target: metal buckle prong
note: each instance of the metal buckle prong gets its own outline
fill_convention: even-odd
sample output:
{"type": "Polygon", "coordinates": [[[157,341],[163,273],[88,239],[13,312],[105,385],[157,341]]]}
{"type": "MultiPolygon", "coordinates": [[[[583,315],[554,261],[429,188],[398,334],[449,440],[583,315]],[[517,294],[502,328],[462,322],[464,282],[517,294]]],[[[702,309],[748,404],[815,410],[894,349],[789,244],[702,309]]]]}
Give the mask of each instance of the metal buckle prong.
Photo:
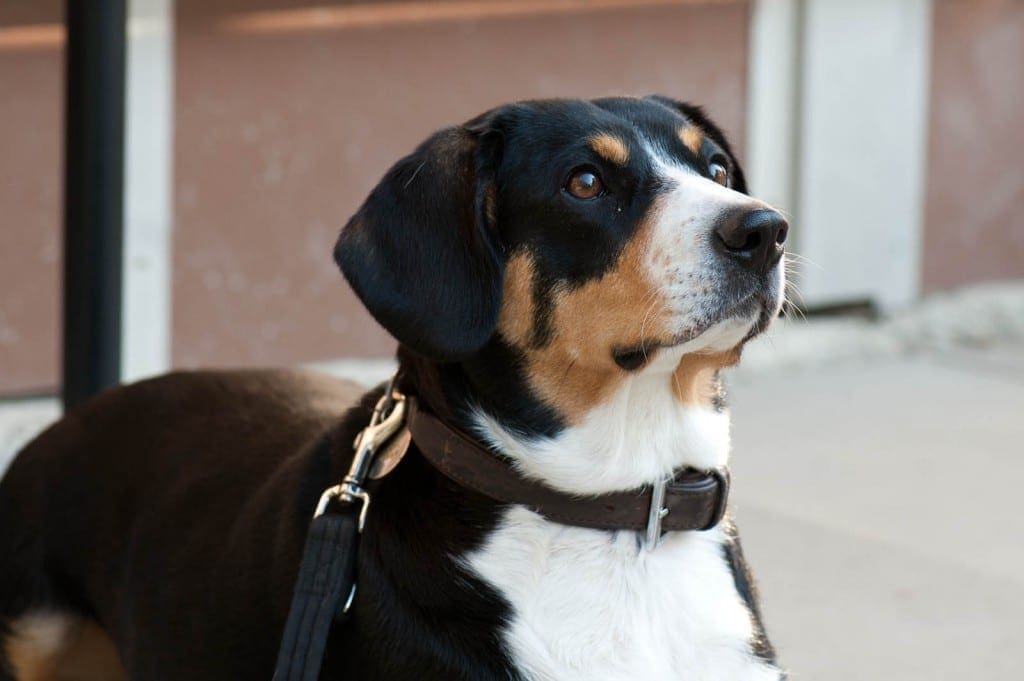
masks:
{"type": "Polygon", "coordinates": [[[660,541],[662,533],[661,529],[663,518],[668,515],[669,510],[664,505],[668,480],[661,480],[653,484],[651,495],[651,501],[647,526],[645,536],[644,549],[648,551],[654,550],[660,541]]]}

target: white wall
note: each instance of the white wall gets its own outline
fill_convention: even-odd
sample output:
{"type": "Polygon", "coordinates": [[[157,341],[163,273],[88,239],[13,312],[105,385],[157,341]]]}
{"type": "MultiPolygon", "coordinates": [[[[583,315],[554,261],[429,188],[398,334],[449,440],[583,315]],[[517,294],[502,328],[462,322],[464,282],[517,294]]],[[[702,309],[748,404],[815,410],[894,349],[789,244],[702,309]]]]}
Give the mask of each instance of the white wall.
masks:
{"type": "Polygon", "coordinates": [[[751,161],[753,190],[792,214],[794,251],[811,261],[800,265],[799,283],[805,304],[811,306],[868,299],[887,309],[912,301],[919,293],[927,124],[931,13],[931,0],[761,0],[756,3],[751,38],[751,161]],[[788,79],[782,73],[783,64],[793,64],[788,79]]]}
{"type": "Polygon", "coordinates": [[[753,3],[748,66],[749,89],[748,94],[748,149],[745,169],[750,187],[757,196],[791,215],[796,203],[796,175],[797,129],[799,98],[800,33],[802,18],[801,0],[760,0],[753,3]]]}
{"type": "Polygon", "coordinates": [[[162,373],[170,363],[172,183],[173,163],[173,0],[130,0],[128,4],[127,68],[125,166],[125,227],[122,341],[122,377],[126,381],[162,373]]]}

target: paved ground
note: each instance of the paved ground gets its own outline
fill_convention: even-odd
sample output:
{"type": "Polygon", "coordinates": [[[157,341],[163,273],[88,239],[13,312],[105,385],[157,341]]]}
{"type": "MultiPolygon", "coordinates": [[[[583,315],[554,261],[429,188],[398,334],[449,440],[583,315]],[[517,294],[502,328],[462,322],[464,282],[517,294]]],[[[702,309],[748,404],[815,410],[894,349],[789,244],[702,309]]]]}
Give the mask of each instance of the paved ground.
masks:
{"type": "Polygon", "coordinates": [[[1024,643],[1024,345],[979,351],[959,351],[794,373],[738,377],[733,387],[735,505],[748,556],[760,579],[769,630],[793,679],[935,681],[947,679],[982,681],[1020,678],[1020,657],[1024,643]]]}
{"type": "MultiPolygon", "coordinates": [[[[769,630],[793,679],[928,681],[999,681],[1020,676],[1019,659],[1024,646],[1024,376],[1024,344],[981,350],[946,349],[939,353],[917,352],[912,356],[849,360],[845,365],[742,373],[733,378],[735,506],[749,558],[760,578],[769,630]]],[[[53,401],[0,405],[0,469],[14,442],[23,440],[57,413],[53,401]]]]}

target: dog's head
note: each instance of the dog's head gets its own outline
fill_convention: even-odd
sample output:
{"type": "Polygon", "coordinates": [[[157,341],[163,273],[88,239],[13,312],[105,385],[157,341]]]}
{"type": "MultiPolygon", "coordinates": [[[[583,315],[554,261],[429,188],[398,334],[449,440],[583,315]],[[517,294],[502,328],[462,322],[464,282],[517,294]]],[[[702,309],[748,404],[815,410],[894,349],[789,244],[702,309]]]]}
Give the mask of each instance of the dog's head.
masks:
{"type": "Polygon", "coordinates": [[[375,318],[412,352],[439,363],[465,362],[488,348],[500,347],[533,395],[564,422],[578,420],[632,373],[664,371],[671,376],[676,397],[682,402],[704,399],[700,374],[734,362],[743,343],[764,329],[780,308],[784,281],[782,259],[788,224],[778,212],[747,195],[743,172],[722,133],[698,108],[660,97],[524,102],[495,109],[462,125],[439,131],[390,170],[342,232],[334,254],[348,281],[375,318]]]}

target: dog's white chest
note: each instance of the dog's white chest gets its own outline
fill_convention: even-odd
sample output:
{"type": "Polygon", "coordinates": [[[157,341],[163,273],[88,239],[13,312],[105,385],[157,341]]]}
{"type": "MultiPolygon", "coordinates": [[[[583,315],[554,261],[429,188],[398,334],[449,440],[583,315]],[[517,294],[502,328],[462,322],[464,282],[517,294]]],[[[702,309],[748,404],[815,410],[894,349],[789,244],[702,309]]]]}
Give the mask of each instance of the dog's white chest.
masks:
{"type": "Polygon", "coordinates": [[[779,674],[750,653],[752,619],[736,590],[733,576],[724,558],[722,530],[670,534],[654,552],[639,552],[635,532],[610,533],[556,525],[521,507],[513,507],[482,548],[465,558],[469,567],[508,599],[514,613],[502,636],[513,663],[530,681],[651,681],[675,679],[690,681],[777,681],[779,674]]]}

